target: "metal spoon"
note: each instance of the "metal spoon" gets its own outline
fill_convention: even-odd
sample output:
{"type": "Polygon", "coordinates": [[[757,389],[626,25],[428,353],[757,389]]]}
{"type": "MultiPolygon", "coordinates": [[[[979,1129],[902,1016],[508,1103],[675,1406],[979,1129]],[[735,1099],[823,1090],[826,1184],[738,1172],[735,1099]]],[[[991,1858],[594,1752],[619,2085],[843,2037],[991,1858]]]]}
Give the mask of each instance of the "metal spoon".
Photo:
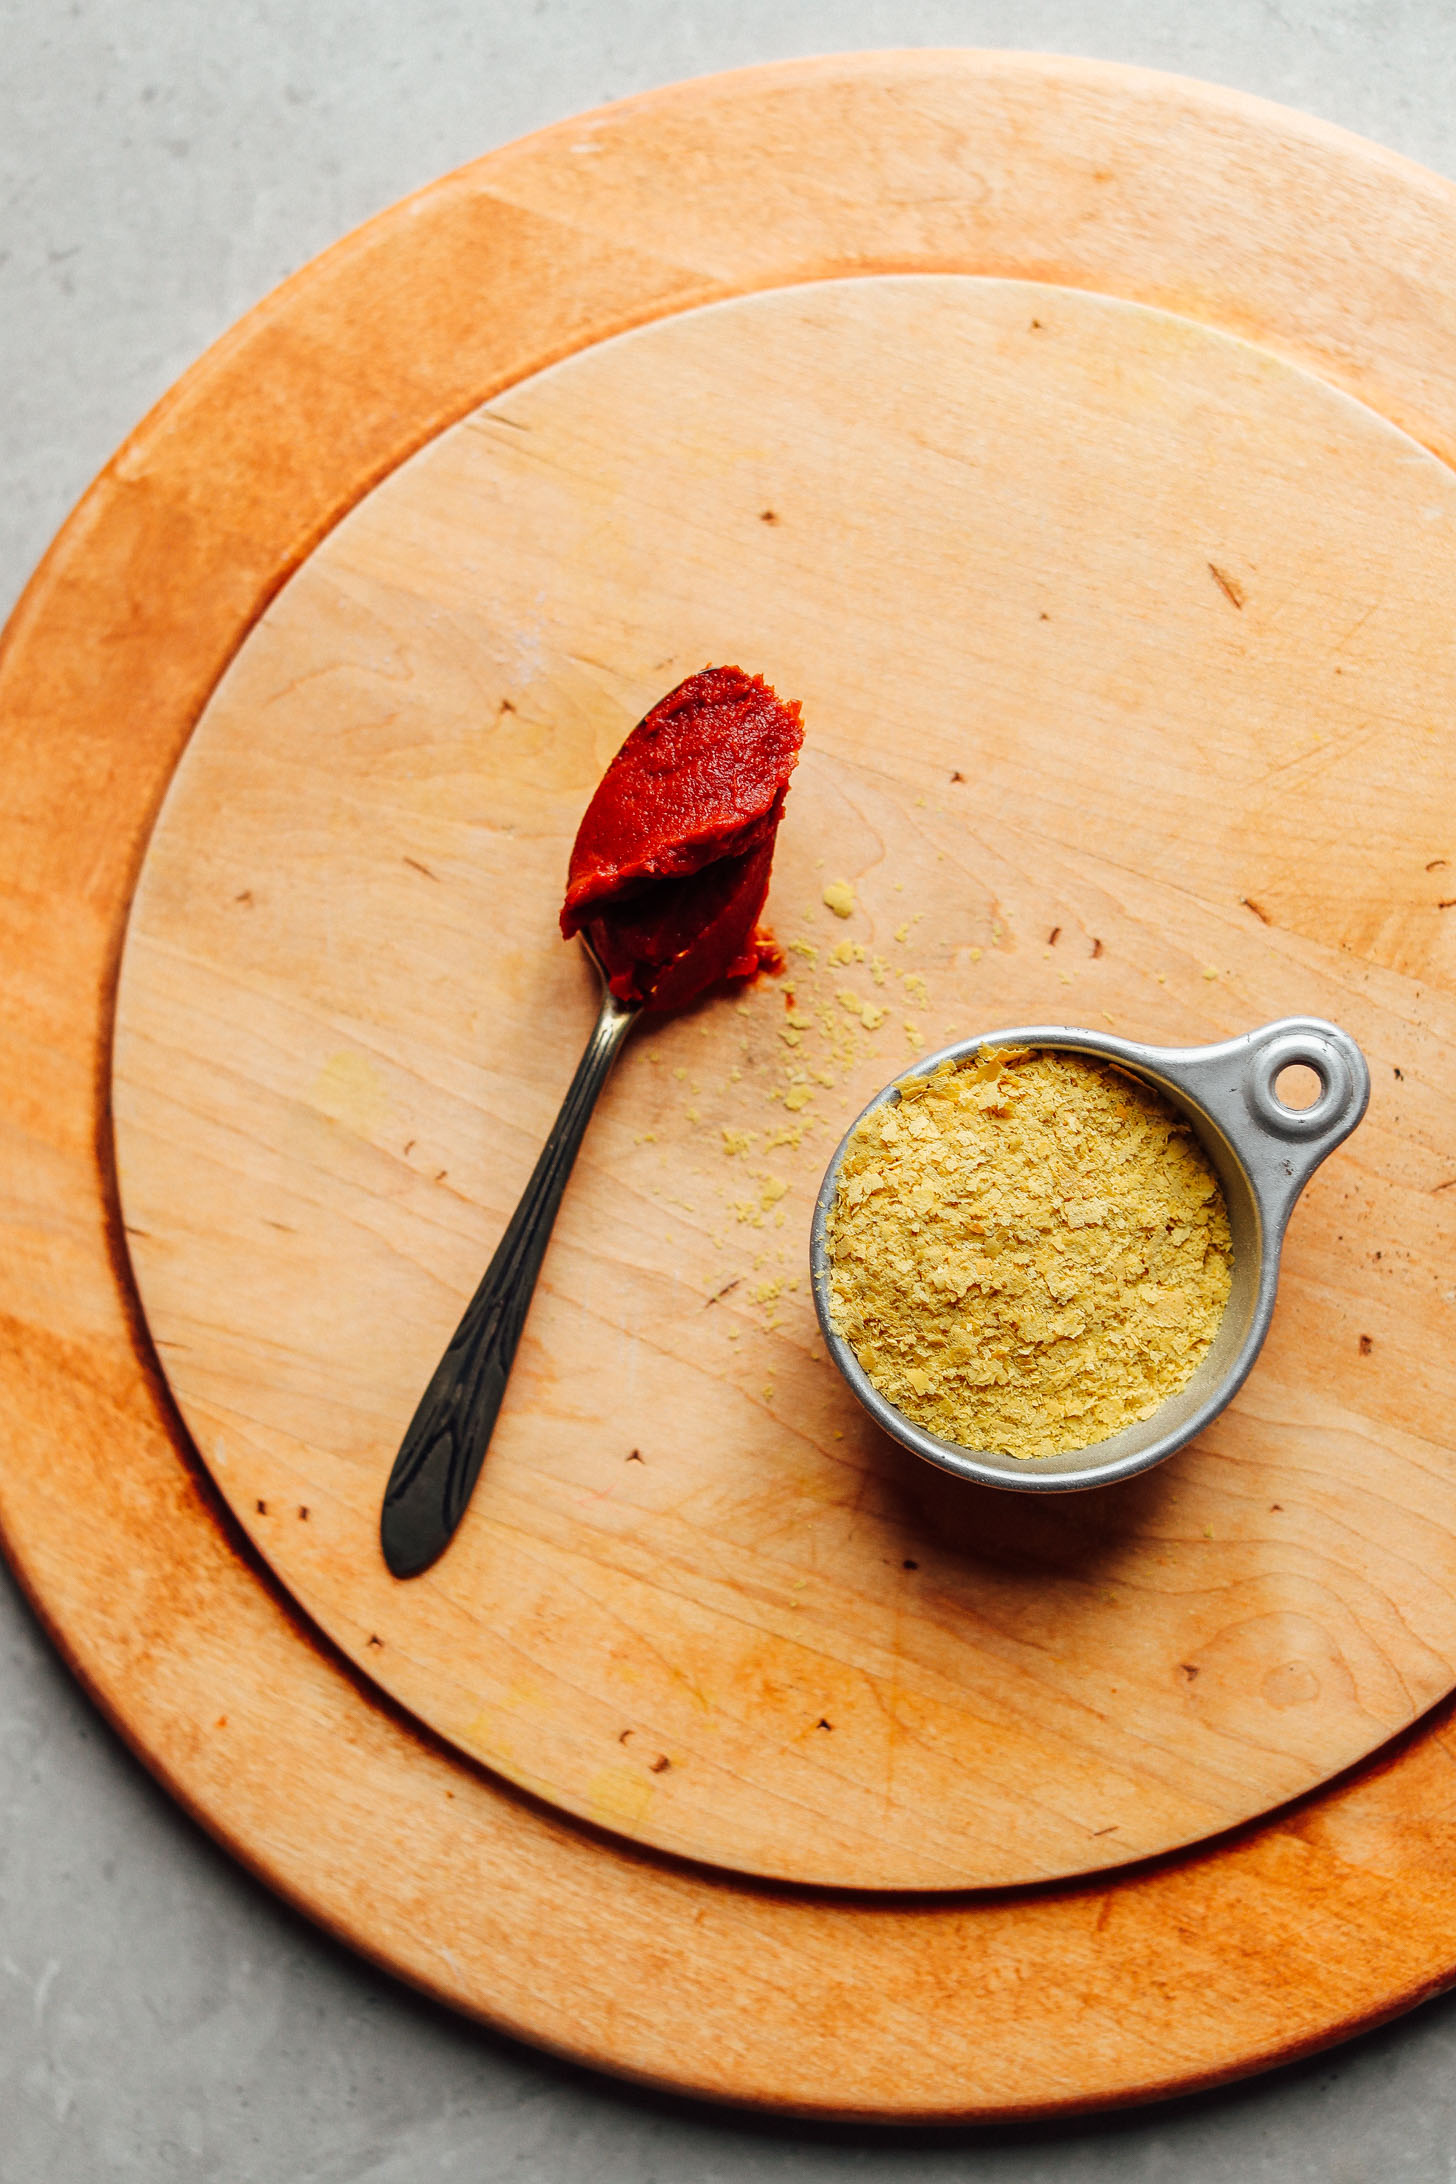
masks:
{"type": "Polygon", "coordinates": [[[543,1150],[486,1272],[419,1403],[394,1462],[382,1503],[380,1533],[383,1556],[392,1574],[401,1579],[421,1573],[437,1559],[451,1539],[465,1511],[487,1451],[561,1199],[598,1096],[642,1005],[618,1000],[607,987],[603,973],[603,997],[597,1020],[543,1150]]]}

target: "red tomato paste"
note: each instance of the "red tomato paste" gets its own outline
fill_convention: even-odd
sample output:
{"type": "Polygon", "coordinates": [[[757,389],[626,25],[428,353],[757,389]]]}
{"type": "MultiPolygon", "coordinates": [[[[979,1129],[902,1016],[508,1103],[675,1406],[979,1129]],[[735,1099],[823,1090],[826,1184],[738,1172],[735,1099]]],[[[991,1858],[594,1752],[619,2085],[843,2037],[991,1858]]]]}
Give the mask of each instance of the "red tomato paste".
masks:
{"type": "Polygon", "coordinates": [[[674,689],[633,729],[603,777],[585,813],[572,851],[561,928],[565,937],[584,931],[618,996],[658,1010],[680,1009],[722,979],[749,976],[774,954],[771,941],[757,933],[789,778],[801,748],[800,705],[783,703],[763,680],[726,665],[694,675],[674,689]]]}

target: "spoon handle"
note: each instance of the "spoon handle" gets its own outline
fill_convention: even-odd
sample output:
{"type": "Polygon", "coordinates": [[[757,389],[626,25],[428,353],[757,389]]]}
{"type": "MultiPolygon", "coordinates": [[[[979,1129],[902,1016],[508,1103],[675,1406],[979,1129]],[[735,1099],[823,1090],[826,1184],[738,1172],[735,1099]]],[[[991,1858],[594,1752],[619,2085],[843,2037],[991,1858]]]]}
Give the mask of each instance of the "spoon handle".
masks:
{"type": "Polygon", "coordinates": [[[606,993],[594,1028],[543,1150],[484,1276],[424,1392],[394,1462],[381,1509],[381,1545],[386,1563],[396,1578],[417,1575],[431,1565],[446,1547],[467,1507],[491,1437],[558,1208],[595,1103],[639,1008],[606,993]]]}

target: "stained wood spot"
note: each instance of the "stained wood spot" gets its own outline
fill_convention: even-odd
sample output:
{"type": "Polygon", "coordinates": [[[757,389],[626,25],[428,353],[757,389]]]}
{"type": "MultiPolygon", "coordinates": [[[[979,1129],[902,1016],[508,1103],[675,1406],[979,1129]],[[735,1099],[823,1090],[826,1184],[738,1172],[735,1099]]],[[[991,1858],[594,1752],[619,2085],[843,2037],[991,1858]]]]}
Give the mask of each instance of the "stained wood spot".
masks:
{"type": "Polygon", "coordinates": [[[659,1774],[669,1769],[671,1765],[670,1759],[665,1755],[660,1755],[651,1763],[650,1770],[655,1774],[659,1774]]]}
{"type": "Polygon", "coordinates": [[[644,1463],[644,1459],[638,1449],[634,1448],[630,1452],[624,1461],[633,1462],[644,1463]]]}
{"type": "Polygon", "coordinates": [[[309,1517],[309,1508],[305,1505],[300,1505],[298,1509],[298,1516],[300,1520],[306,1521],[309,1517]]]}
{"type": "Polygon", "coordinates": [[[1243,589],[1237,580],[1210,560],[1207,566],[1216,583],[1233,606],[1242,611],[1245,595],[1243,589]]]}
{"type": "Polygon", "coordinates": [[[902,1566],[905,1570],[912,1571],[917,1570],[919,1566],[917,1561],[910,1559],[905,1559],[902,1566]]]}
{"type": "Polygon", "coordinates": [[[254,900],[253,894],[250,889],[245,889],[234,897],[235,903],[251,906],[254,900]]]}
{"type": "Polygon", "coordinates": [[[383,1649],[383,1642],[376,1634],[371,1634],[367,1642],[369,1647],[383,1649]]]}
{"type": "Polygon", "coordinates": [[[1428,862],[1425,867],[1426,872],[1430,872],[1447,867],[1449,861],[1444,858],[1438,858],[1428,862]]]}
{"type": "Polygon", "coordinates": [[[1358,1346],[1360,1356],[1368,1356],[1372,1354],[1374,1346],[1372,1337],[1367,1334],[1360,1334],[1358,1346]]]}
{"type": "Polygon", "coordinates": [[[776,525],[780,520],[776,512],[771,509],[764,509],[760,515],[760,521],[769,525],[776,525]]]}
{"type": "Polygon", "coordinates": [[[816,1725],[818,1729],[829,1731],[833,1730],[833,1724],[821,1716],[816,1725]]]}
{"type": "Polygon", "coordinates": [[[1244,906],[1250,909],[1253,914],[1266,926],[1272,924],[1272,919],[1269,913],[1260,904],[1246,896],[1240,899],[1244,906]]]}
{"type": "Polygon", "coordinates": [[[1190,1681],[1195,1680],[1200,1672],[1199,1665],[1183,1661],[1180,1666],[1185,1676],[1190,1681]]]}
{"type": "Polygon", "coordinates": [[[267,1500],[261,1499],[256,1500],[256,1512],[261,1515],[266,1515],[268,1510],[267,1500]]]}
{"type": "Polygon", "coordinates": [[[1050,930],[1048,937],[1048,946],[1055,946],[1060,937],[1062,929],[1059,924],[1050,930]]]}
{"type": "Polygon", "coordinates": [[[403,862],[408,866],[422,875],[438,883],[438,876],[422,862],[409,855],[404,855],[403,862]]]}
{"type": "Polygon", "coordinates": [[[1098,958],[1104,953],[1104,944],[1100,938],[1093,938],[1091,953],[1094,959],[1098,958]]]}
{"type": "Polygon", "coordinates": [[[963,783],[966,777],[961,771],[957,770],[951,772],[950,779],[952,783],[963,783]]]}

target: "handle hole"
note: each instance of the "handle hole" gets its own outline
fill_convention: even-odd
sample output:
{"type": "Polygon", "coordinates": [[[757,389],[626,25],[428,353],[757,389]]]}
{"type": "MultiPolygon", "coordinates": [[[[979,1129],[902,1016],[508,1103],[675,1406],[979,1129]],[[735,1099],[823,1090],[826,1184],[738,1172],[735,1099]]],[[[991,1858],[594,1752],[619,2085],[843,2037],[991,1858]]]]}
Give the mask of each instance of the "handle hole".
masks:
{"type": "Polygon", "coordinates": [[[1276,1099],[1284,1107],[1294,1112],[1299,1112],[1309,1109],[1324,1095],[1328,1082],[1317,1068],[1303,1062],[1289,1063],[1277,1074],[1272,1088],[1276,1099]]]}

